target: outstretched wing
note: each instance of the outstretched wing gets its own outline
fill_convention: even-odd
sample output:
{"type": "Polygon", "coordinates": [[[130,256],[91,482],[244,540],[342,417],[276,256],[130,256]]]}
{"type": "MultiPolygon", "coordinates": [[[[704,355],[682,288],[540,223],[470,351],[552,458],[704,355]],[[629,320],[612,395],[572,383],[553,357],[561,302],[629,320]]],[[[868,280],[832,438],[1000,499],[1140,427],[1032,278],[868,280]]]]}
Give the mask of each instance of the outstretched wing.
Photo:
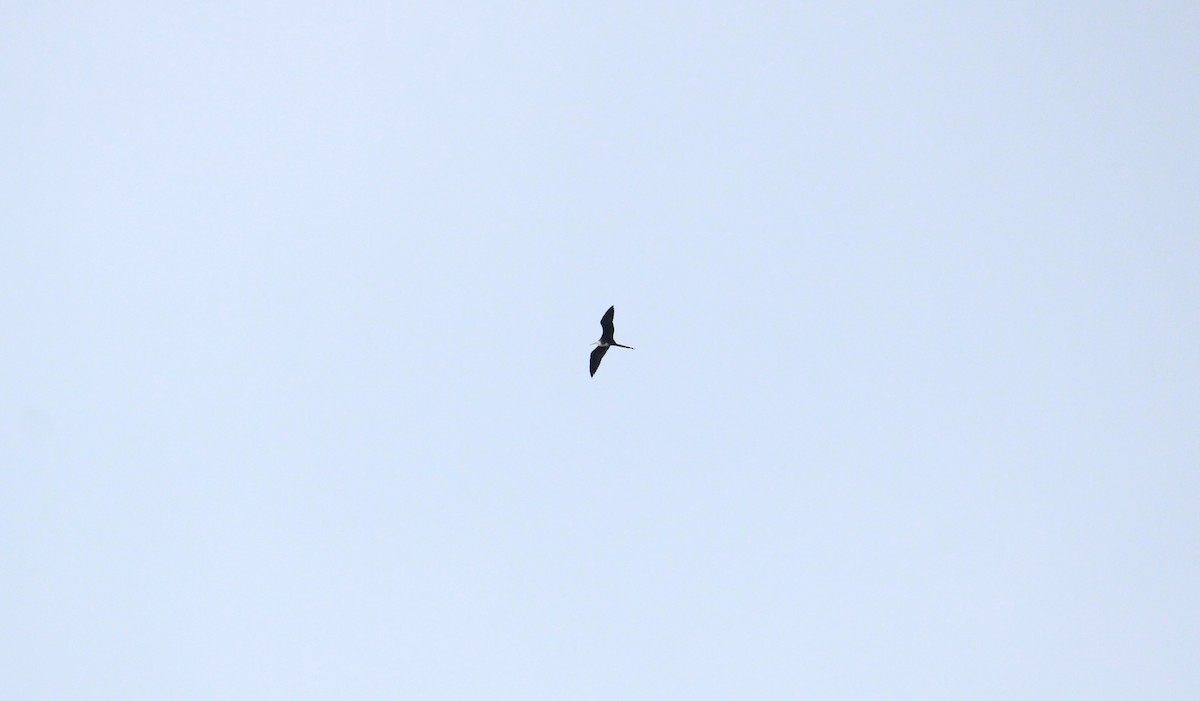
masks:
{"type": "Polygon", "coordinates": [[[603,316],[601,320],[602,332],[602,340],[608,343],[612,343],[614,338],[614,327],[613,320],[615,312],[615,306],[611,306],[603,316]]]}
{"type": "Polygon", "coordinates": [[[608,346],[597,346],[592,352],[590,356],[590,373],[593,377],[600,364],[603,357],[608,349],[608,346]]]}

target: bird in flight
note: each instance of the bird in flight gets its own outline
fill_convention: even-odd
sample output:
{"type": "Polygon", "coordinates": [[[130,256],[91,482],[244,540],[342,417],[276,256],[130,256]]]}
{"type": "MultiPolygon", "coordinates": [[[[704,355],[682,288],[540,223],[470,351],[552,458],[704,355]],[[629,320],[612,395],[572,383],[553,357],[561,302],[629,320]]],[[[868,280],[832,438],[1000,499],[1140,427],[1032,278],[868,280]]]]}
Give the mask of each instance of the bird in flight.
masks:
{"type": "Polygon", "coordinates": [[[601,319],[602,333],[601,338],[592,345],[598,346],[591,352],[590,361],[590,372],[593,377],[602,359],[610,346],[616,346],[624,348],[633,349],[632,347],[621,344],[615,342],[613,319],[615,312],[615,306],[608,309],[601,319]]]}

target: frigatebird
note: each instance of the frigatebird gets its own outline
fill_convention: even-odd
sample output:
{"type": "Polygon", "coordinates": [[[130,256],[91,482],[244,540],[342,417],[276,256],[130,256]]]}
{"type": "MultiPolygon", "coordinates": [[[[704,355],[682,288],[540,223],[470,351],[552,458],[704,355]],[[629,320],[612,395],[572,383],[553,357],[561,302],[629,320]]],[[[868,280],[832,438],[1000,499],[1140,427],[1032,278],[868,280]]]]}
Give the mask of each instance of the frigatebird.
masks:
{"type": "Polygon", "coordinates": [[[624,348],[633,349],[632,347],[617,343],[614,339],[614,330],[613,319],[615,311],[615,306],[611,306],[601,319],[602,335],[600,339],[592,345],[598,346],[592,352],[590,358],[590,375],[594,375],[600,364],[602,359],[610,346],[616,346],[624,348]]]}

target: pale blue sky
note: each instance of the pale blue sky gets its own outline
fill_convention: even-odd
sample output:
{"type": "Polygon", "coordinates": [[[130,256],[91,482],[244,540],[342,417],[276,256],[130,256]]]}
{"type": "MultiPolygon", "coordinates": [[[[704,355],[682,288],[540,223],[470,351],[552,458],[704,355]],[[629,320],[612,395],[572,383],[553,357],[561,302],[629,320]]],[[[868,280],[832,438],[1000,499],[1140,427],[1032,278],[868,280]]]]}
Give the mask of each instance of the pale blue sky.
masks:
{"type": "Polygon", "coordinates": [[[1200,697],[1200,61],[1200,11],[1194,3],[294,3],[9,2],[0,13],[0,567],[0,699],[498,699],[559,701],[625,699],[1194,699],[1200,697]],[[606,307],[616,305],[617,338],[637,351],[611,351],[594,379],[586,360],[606,307]]]}

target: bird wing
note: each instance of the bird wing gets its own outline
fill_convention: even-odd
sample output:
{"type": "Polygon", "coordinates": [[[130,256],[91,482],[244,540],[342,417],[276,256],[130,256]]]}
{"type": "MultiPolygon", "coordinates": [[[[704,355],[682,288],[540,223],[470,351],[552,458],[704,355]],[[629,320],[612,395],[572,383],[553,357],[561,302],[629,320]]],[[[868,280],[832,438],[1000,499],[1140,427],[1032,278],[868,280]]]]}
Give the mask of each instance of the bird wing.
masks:
{"type": "Polygon", "coordinates": [[[598,346],[591,352],[590,359],[590,373],[593,377],[598,368],[604,355],[609,348],[606,346],[598,346]]]}
{"type": "Polygon", "coordinates": [[[615,306],[611,306],[604,315],[601,320],[602,332],[602,340],[608,343],[613,343],[614,329],[613,320],[615,312],[615,306]]]}

